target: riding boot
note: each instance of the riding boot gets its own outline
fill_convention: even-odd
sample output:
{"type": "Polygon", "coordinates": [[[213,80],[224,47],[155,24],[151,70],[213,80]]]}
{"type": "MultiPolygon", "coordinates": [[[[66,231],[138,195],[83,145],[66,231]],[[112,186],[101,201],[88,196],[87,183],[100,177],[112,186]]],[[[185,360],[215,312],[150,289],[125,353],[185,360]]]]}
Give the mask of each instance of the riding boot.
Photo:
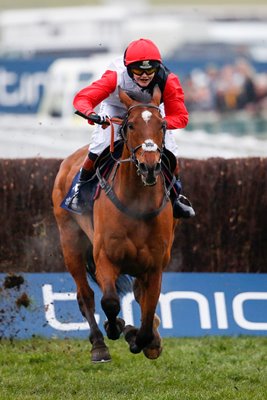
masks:
{"type": "Polygon", "coordinates": [[[172,193],[173,214],[174,218],[190,218],[195,216],[195,212],[190,202],[185,196],[181,194],[182,187],[181,182],[179,178],[176,178],[176,180],[173,186],[172,193]]]}
{"type": "Polygon", "coordinates": [[[82,185],[89,181],[93,176],[95,173],[95,171],[93,167],[95,161],[97,157],[98,156],[93,153],[89,153],[86,157],[84,161],[83,165],[80,170],[80,174],[79,179],[75,186],[74,193],[72,200],[69,206],[73,211],[80,212],[82,211],[85,205],[81,197],[81,192],[80,190],[82,185]]]}
{"type": "Polygon", "coordinates": [[[195,216],[195,212],[190,202],[185,196],[181,194],[182,190],[182,184],[179,175],[180,169],[179,160],[176,156],[176,166],[173,172],[175,179],[176,179],[174,183],[171,191],[171,195],[170,195],[173,207],[173,214],[174,218],[188,218],[193,217],[195,216]]]}

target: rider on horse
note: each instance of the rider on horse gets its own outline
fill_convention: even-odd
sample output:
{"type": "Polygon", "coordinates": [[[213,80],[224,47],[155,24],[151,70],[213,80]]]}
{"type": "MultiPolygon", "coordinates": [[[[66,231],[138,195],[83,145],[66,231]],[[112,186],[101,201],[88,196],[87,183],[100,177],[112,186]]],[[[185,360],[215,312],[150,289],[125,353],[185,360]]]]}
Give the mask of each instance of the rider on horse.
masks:
{"type": "MultiPolygon", "coordinates": [[[[171,72],[163,65],[160,53],[157,47],[150,39],[140,39],[130,43],[125,52],[123,57],[116,59],[109,67],[100,79],[78,92],[73,101],[74,108],[87,116],[95,114],[94,110],[100,103],[100,110],[98,114],[101,118],[102,126],[98,125],[94,129],[88,155],[85,160],[81,169],[79,181],[76,187],[76,191],[71,206],[74,211],[81,210],[79,191],[81,185],[92,178],[94,174],[94,162],[100,154],[110,143],[110,134],[106,131],[111,129],[109,123],[105,124],[106,118],[115,117],[123,118],[126,112],[125,106],[120,101],[118,94],[119,86],[131,97],[142,102],[149,102],[151,98],[155,85],[159,85],[162,95],[161,113],[167,124],[167,129],[165,137],[165,147],[175,155],[177,163],[174,173],[176,178],[171,195],[173,206],[173,214],[175,218],[191,218],[195,213],[189,200],[181,194],[181,182],[178,176],[179,170],[177,146],[174,139],[172,129],[183,128],[188,124],[188,114],[184,102],[184,93],[178,78],[175,74],[171,72]]],[[[115,129],[115,140],[120,139],[118,125],[115,129]]]]}

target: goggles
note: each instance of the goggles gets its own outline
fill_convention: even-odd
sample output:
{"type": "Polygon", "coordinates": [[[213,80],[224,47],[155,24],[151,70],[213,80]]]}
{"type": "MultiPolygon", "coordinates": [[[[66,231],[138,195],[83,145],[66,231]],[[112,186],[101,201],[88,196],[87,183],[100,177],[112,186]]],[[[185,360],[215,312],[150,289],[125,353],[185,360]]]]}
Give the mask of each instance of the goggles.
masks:
{"type": "Polygon", "coordinates": [[[131,73],[136,75],[140,76],[144,73],[149,76],[150,75],[151,75],[158,71],[156,70],[159,68],[155,67],[154,67],[146,69],[134,68],[135,67],[131,68],[131,73]]]}

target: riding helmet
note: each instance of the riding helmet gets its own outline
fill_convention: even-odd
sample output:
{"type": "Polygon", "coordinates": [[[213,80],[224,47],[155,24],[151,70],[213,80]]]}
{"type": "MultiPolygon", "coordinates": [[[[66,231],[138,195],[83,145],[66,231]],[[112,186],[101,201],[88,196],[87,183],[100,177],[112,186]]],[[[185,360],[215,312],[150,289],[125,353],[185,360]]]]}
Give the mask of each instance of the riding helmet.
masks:
{"type": "Polygon", "coordinates": [[[124,62],[125,66],[129,66],[131,64],[140,62],[148,60],[153,61],[159,63],[161,63],[162,59],[159,50],[155,44],[150,40],[141,38],[141,39],[131,42],[126,49],[124,55],[124,62]]]}

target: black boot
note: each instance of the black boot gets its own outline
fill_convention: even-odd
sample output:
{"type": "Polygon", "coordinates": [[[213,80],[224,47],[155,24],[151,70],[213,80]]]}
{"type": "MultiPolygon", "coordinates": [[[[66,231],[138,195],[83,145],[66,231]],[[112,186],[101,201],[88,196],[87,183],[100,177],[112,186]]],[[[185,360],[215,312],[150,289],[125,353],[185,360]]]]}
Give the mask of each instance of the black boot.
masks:
{"type": "Polygon", "coordinates": [[[190,218],[195,216],[195,212],[189,200],[184,196],[180,194],[174,201],[173,204],[173,214],[174,218],[190,218]]]}
{"type": "Polygon", "coordinates": [[[69,208],[74,211],[80,213],[85,209],[87,204],[86,203],[85,199],[82,198],[81,193],[81,187],[86,183],[91,180],[95,173],[95,171],[93,167],[95,159],[98,157],[90,152],[88,157],[86,157],[86,158],[82,168],[81,167],[79,179],[75,186],[74,191],[74,193],[69,205],[69,208]]]}
{"type": "Polygon", "coordinates": [[[195,212],[190,202],[184,195],[180,194],[182,187],[180,179],[177,179],[175,183],[174,184],[172,192],[173,214],[174,218],[190,218],[195,216],[195,212]]]}
{"type": "MultiPolygon", "coordinates": [[[[69,204],[69,208],[74,211],[78,213],[81,213],[84,209],[86,207],[86,203],[85,202],[82,198],[81,194],[81,190],[80,190],[83,185],[84,184],[89,181],[91,177],[85,180],[81,179],[81,176],[80,177],[74,188],[74,193],[71,200],[69,204]]],[[[81,171],[81,175],[82,175],[82,169],[81,171]]]]}

